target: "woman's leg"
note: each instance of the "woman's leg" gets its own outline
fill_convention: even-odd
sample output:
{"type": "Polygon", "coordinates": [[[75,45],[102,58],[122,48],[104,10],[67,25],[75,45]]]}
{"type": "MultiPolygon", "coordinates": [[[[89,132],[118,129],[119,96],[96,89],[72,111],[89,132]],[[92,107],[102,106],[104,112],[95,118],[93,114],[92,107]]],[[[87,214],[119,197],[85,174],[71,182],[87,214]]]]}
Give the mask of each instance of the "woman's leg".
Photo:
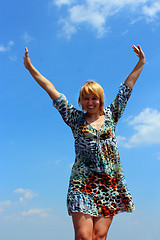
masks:
{"type": "Polygon", "coordinates": [[[113,216],[109,217],[94,217],[93,220],[93,231],[92,240],[106,240],[108,231],[113,219],[113,216]]]}
{"type": "Polygon", "coordinates": [[[93,217],[87,214],[80,213],[76,213],[72,212],[72,217],[75,233],[75,240],[92,240],[93,226],[93,217]]]}

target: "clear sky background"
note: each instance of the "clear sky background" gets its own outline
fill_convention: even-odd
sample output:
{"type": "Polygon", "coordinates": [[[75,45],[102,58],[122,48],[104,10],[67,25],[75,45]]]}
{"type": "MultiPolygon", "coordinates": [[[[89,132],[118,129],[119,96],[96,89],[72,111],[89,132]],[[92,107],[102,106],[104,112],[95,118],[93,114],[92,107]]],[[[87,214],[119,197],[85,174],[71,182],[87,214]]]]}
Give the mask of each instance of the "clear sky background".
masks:
{"type": "Polygon", "coordinates": [[[74,143],[71,131],[67,125],[63,122],[59,113],[53,108],[51,99],[38,85],[23,66],[24,47],[28,47],[31,60],[35,67],[53,83],[60,92],[64,93],[72,104],[78,108],[77,100],[81,86],[89,79],[95,80],[103,86],[106,98],[105,106],[109,105],[116,95],[120,84],[132,70],[137,63],[138,59],[132,48],[132,44],[140,44],[146,56],[146,63],[141,75],[134,88],[124,113],[117,126],[117,136],[122,165],[128,187],[133,197],[136,209],[135,213],[121,213],[114,218],[109,234],[108,239],[131,240],[139,239],[144,240],[157,240],[160,236],[160,101],[160,69],[159,65],[160,53],[160,0],[118,0],[114,1],[106,0],[30,0],[26,1],[16,0],[0,1],[0,105],[0,130],[1,134],[0,171],[0,240],[65,240],[70,240],[74,238],[71,217],[67,216],[66,197],[71,168],[74,161],[74,143]]]}

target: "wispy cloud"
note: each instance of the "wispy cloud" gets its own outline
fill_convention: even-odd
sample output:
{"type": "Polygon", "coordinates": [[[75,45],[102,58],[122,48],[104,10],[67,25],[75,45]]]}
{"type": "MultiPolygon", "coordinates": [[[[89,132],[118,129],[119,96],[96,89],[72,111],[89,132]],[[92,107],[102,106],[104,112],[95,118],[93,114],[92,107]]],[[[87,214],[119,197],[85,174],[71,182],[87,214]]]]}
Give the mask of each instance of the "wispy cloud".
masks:
{"type": "Polygon", "coordinates": [[[24,31],[24,35],[23,33],[22,38],[25,42],[27,44],[34,40],[34,36],[33,38],[30,33],[26,31],[25,33],[24,31]]]}
{"type": "Polygon", "coordinates": [[[128,32],[128,30],[127,30],[123,32],[122,31],[121,36],[122,36],[126,35],[128,32]]]}
{"type": "Polygon", "coordinates": [[[27,204],[26,200],[32,200],[33,197],[37,196],[37,194],[31,190],[29,189],[25,189],[19,188],[14,191],[15,194],[21,194],[22,196],[20,197],[18,202],[13,202],[9,200],[8,200],[1,202],[0,203],[0,213],[2,213],[4,212],[3,216],[0,218],[7,221],[12,220],[16,220],[20,221],[25,217],[29,216],[34,217],[32,216],[44,217],[51,216],[52,218],[52,209],[48,208],[32,208],[26,211],[27,210],[21,211],[23,210],[18,211],[20,210],[17,211],[17,209],[21,209],[24,205],[21,205],[21,203],[25,202],[25,209],[27,204]],[[10,206],[12,206],[13,207],[9,209],[10,206]],[[6,211],[6,210],[10,210],[11,211],[6,211]],[[16,209],[15,207],[16,205],[16,209]],[[7,214],[9,215],[6,215],[7,214]]]}
{"type": "Polygon", "coordinates": [[[160,153],[159,151],[156,155],[158,160],[160,160],[160,153]]]}
{"type": "Polygon", "coordinates": [[[57,165],[62,161],[60,160],[56,160],[54,163],[57,165]]]}
{"type": "Polygon", "coordinates": [[[51,214],[49,214],[52,210],[48,208],[49,209],[42,209],[34,208],[36,209],[31,209],[27,211],[22,212],[22,216],[27,216],[36,215],[42,217],[46,217],[50,215],[51,214]]]}
{"type": "Polygon", "coordinates": [[[29,189],[25,189],[19,188],[20,189],[16,189],[14,192],[14,193],[23,195],[19,198],[20,203],[21,202],[25,202],[23,201],[31,199],[36,196],[38,195],[33,191],[29,189]]]}
{"type": "Polygon", "coordinates": [[[157,18],[160,12],[160,0],[118,0],[114,1],[108,0],[86,0],[82,1],[78,0],[53,0],[52,5],[56,6],[60,9],[62,9],[60,16],[59,22],[63,25],[62,29],[62,33],[69,39],[72,35],[76,33],[79,27],[83,26],[88,27],[96,32],[96,36],[100,38],[101,37],[110,30],[110,26],[107,26],[107,22],[108,18],[114,16],[122,10],[127,9],[127,15],[129,11],[131,16],[132,12],[137,18],[142,17],[147,20],[149,19],[153,19],[157,18]]]}
{"type": "Polygon", "coordinates": [[[73,0],[52,0],[52,3],[58,6],[67,5],[69,5],[73,3],[75,1],[73,0]]]}
{"type": "Polygon", "coordinates": [[[125,147],[130,148],[135,147],[141,145],[147,145],[156,144],[160,144],[160,113],[158,110],[149,108],[146,108],[142,110],[142,111],[139,115],[131,118],[129,118],[128,123],[131,127],[132,126],[135,132],[133,136],[128,139],[126,137],[118,136],[117,138],[119,142],[119,144],[124,146],[125,147]]]}
{"type": "Polygon", "coordinates": [[[60,19],[59,22],[62,26],[62,28],[58,35],[58,36],[62,37],[61,36],[67,37],[65,38],[70,39],[72,35],[76,33],[77,31],[76,27],[68,21],[67,21],[64,19],[60,19]]]}
{"type": "Polygon", "coordinates": [[[5,200],[7,201],[0,202],[0,212],[3,212],[6,207],[11,206],[12,202],[9,200],[5,200]]]}
{"type": "Polygon", "coordinates": [[[13,62],[15,62],[17,60],[17,56],[15,55],[11,56],[8,58],[13,62]]]}
{"type": "Polygon", "coordinates": [[[5,52],[9,51],[14,44],[14,41],[9,41],[7,45],[1,44],[0,45],[0,52],[5,52]]]}

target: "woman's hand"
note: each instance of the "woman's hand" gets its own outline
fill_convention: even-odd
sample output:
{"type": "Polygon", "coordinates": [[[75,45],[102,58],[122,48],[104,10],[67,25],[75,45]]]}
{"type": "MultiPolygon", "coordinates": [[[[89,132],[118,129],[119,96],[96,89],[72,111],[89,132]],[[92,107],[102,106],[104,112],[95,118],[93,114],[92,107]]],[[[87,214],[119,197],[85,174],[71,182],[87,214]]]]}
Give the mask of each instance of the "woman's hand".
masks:
{"type": "Polygon", "coordinates": [[[25,49],[25,56],[23,57],[24,61],[24,66],[27,67],[25,68],[29,70],[31,66],[32,65],[30,60],[28,50],[26,46],[25,49]]]}
{"type": "Polygon", "coordinates": [[[139,44],[137,47],[134,45],[132,46],[133,50],[139,58],[139,60],[141,60],[145,62],[145,57],[144,53],[141,48],[139,44]]]}

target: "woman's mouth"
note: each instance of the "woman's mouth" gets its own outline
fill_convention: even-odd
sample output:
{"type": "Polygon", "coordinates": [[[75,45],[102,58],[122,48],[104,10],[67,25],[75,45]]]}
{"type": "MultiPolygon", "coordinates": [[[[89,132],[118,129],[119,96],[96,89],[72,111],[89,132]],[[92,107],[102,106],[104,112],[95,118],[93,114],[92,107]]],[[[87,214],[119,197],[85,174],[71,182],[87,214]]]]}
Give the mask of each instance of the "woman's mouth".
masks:
{"type": "Polygon", "coordinates": [[[88,106],[89,109],[93,109],[95,107],[93,106],[88,106]]]}

